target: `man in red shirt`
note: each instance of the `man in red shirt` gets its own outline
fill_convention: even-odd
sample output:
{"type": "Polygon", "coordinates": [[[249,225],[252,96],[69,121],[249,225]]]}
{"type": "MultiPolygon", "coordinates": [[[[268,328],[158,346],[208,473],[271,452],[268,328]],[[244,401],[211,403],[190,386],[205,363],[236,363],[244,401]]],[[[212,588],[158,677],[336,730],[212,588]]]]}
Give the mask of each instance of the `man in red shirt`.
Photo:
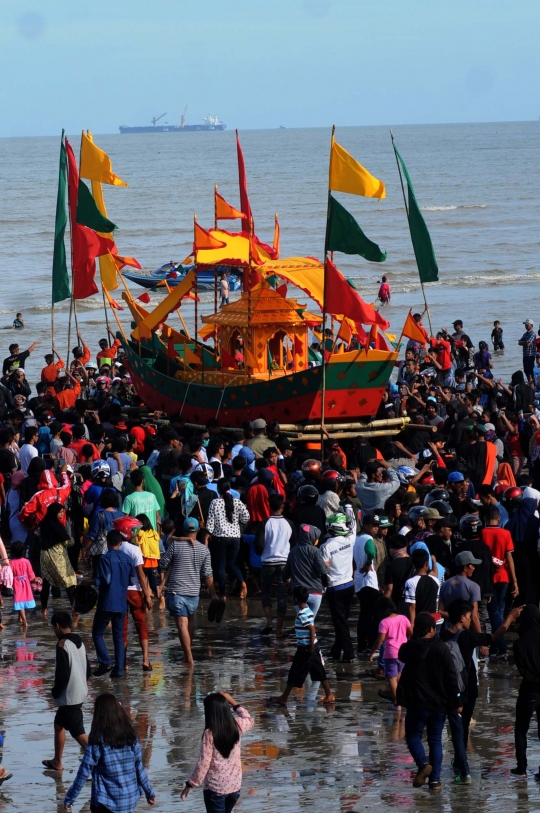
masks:
{"type": "Polygon", "coordinates": [[[56,394],[54,399],[57,410],[61,412],[67,409],[73,409],[81,393],[81,386],[77,380],[66,369],[66,375],[59,379],[55,385],[55,390],[56,394]]]}
{"type": "Polygon", "coordinates": [[[104,360],[108,359],[112,367],[112,360],[116,357],[118,350],[121,346],[121,343],[119,339],[115,338],[114,333],[109,329],[107,330],[113,340],[113,344],[109,346],[106,338],[99,341],[100,350],[97,354],[96,357],[98,365],[98,369],[100,369],[104,360]]]}
{"type": "MultiPolygon", "coordinates": [[[[487,606],[491,623],[492,629],[497,631],[503,622],[507,592],[510,584],[513,598],[517,597],[519,593],[513,559],[514,546],[510,532],[504,529],[497,527],[500,519],[499,509],[494,505],[489,505],[485,511],[486,521],[486,526],[481,532],[481,539],[489,548],[491,552],[494,571],[493,582],[493,596],[487,606]]],[[[503,636],[496,643],[491,645],[491,657],[498,659],[507,659],[507,645],[503,636]]]]}
{"type": "Polygon", "coordinates": [[[75,452],[79,461],[82,459],[82,450],[84,446],[92,446],[92,460],[94,461],[100,459],[100,453],[95,445],[86,439],[85,432],[85,427],[81,424],[73,426],[73,441],[69,444],[69,448],[75,452]]]}
{"type": "Polygon", "coordinates": [[[59,376],[59,371],[64,368],[65,364],[53,346],[53,353],[45,355],[46,366],[41,369],[41,382],[47,384],[47,392],[54,397],[55,393],[54,385],[59,376]],[[54,360],[55,354],[59,360],[56,363],[54,360]]]}
{"type": "Polygon", "coordinates": [[[451,344],[443,338],[443,334],[439,332],[436,338],[430,340],[431,345],[437,352],[437,362],[440,366],[442,375],[445,381],[452,367],[451,352],[451,344]]]}

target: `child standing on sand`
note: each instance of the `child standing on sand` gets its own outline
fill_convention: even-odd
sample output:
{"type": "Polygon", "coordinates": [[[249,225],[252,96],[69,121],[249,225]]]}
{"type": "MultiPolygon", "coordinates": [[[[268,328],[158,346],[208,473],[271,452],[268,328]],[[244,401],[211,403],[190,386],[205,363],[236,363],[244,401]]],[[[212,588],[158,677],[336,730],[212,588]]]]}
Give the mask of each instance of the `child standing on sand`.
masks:
{"type": "Polygon", "coordinates": [[[305,587],[299,586],[293,590],[293,596],[297,613],[295,621],[295,628],[297,647],[287,679],[287,685],[282,695],[271,700],[285,706],[292,688],[302,688],[309,673],[312,681],[320,681],[325,692],[325,697],[320,701],[323,705],[335,702],[335,698],[329,683],[316,637],[313,613],[307,603],[309,596],[309,590],[305,587]]]}
{"type": "Polygon", "coordinates": [[[14,542],[11,546],[11,567],[13,574],[14,603],[13,606],[14,610],[18,611],[18,621],[26,627],[28,624],[26,617],[26,610],[35,608],[36,604],[33,596],[31,584],[36,578],[29,560],[24,557],[25,546],[23,542],[14,542]]]}

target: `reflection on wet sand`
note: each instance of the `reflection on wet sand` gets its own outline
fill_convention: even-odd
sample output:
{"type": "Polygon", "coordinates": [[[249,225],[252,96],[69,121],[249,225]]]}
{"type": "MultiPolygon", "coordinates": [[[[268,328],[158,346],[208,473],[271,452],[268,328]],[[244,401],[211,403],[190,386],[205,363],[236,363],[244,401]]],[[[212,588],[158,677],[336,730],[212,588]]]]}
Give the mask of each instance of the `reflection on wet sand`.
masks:
{"type": "MultiPolygon", "coordinates": [[[[184,805],[179,798],[184,782],[196,760],[204,724],[203,701],[207,693],[221,687],[243,701],[255,718],[256,725],[243,739],[244,784],[238,810],[243,813],[286,812],[332,813],[396,808],[449,810],[453,813],[540,810],[539,790],[534,780],[511,781],[509,771],[514,764],[513,713],[519,680],[512,664],[481,666],[480,695],[472,728],[470,757],[474,785],[466,788],[452,786],[451,745],[446,735],[442,794],[435,799],[426,791],[411,788],[412,761],[404,742],[404,714],[392,713],[389,705],[377,697],[378,681],[363,676],[367,663],[328,665],[337,703],[327,709],[316,704],[318,687],[307,683],[303,690],[293,691],[286,709],[266,705],[265,699],[282,691],[294,650],[294,637],[287,641],[262,640],[258,633],[261,625],[260,603],[230,600],[221,626],[207,623],[205,601],[198,611],[194,652],[196,663],[193,671],[185,668],[175,629],[167,616],[154,610],[149,620],[152,673],[143,672],[139,647],[131,646],[127,679],[92,678],[84,715],[88,730],[94,696],[112,688],[132,716],[140,740],[145,765],[156,790],[158,806],[163,810],[202,811],[202,792],[194,791],[184,805]]],[[[62,801],[80,761],[80,748],[67,736],[63,774],[43,770],[41,760],[51,752],[54,710],[49,698],[54,668],[55,635],[41,615],[29,616],[29,629],[24,633],[7,606],[3,616],[6,628],[1,635],[0,704],[0,729],[5,735],[3,763],[15,776],[0,792],[0,802],[11,811],[26,811],[33,806],[43,811],[62,810],[62,801]]],[[[333,635],[325,603],[318,616],[317,632],[324,652],[333,635]]],[[[82,617],[78,629],[92,658],[91,617],[82,617]]],[[[532,736],[529,741],[529,762],[531,769],[540,763],[539,742],[532,736]]],[[[89,810],[89,783],[79,801],[85,813],[89,810]]],[[[64,608],[64,601],[56,598],[54,608],[64,608]]],[[[143,798],[138,809],[147,809],[143,798]]]]}

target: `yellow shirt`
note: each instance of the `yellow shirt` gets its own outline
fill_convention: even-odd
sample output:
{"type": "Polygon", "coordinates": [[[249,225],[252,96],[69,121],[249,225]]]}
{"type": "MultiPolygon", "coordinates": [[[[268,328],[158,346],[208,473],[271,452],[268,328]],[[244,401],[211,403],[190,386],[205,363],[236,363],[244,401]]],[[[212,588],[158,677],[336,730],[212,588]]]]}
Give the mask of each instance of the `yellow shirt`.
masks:
{"type": "Polygon", "coordinates": [[[157,532],[151,529],[150,531],[139,530],[136,537],[136,544],[140,547],[142,555],[146,559],[160,559],[159,536],[157,532]]]}

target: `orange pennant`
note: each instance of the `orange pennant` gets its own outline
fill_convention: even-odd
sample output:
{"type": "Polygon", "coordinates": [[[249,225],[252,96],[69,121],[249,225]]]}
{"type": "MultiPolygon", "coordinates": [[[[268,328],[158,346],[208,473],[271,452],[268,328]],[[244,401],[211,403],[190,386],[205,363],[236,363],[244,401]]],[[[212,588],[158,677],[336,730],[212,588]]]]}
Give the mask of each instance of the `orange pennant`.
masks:
{"type": "Polygon", "coordinates": [[[252,352],[245,346],[243,352],[246,366],[247,366],[258,372],[259,370],[259,364],[256,358],[252,352]]]}
{"type": "Polygon", "coordinates": [[[245,219],[246,215],[232,206],[215,190],[215,211],[217,219],[245,219]]]}
{"type": "Polygon", "coordinates": [[[410,310],[405,323],[402,332],[403,335],[408,338],[423,345],[427,344],[428,338],[428,334],[426,330],[415,321],[410,310]]]}
{"type": "Polygon", "coordinates": [[[193,250],[196,251],[212,249],[224,248],[227,244],[215,238],[211,233],[200,226],[195,219],[194,224],[194,239],[193,250]]]}

